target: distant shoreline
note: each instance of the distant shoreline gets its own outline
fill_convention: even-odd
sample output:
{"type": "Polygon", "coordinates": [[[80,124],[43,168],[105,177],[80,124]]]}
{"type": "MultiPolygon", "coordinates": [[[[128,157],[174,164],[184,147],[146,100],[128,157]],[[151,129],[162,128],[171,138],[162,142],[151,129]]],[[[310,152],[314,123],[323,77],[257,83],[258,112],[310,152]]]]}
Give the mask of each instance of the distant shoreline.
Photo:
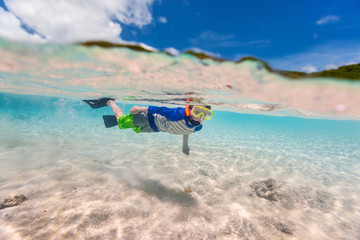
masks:
{"type": "MultiPolygon", "coordinates": [[[[261,62],[264,67],[270,72],[277,73],[285,77],[293,79],[315,78],[324,77],[330,77],[354,81],[360,81],[360,63],[356,64],[348,65],[341,66],[336,69],[324,70],[324,71],[308,73],[299,71],[276,70],[272,68],[264,61],[255,57],[247,56],[249,57],[244,57],[236,61],[232,61],[227,59],[223,59],[212,56],[202,52],[196,52],[192,50],[187,50],[179,54],[186,54],[194,56],[200,60],[204,60],[209,59],[213,61],[220,62],[231,62],[240,63],[246,61],[252,61],[261,62]]],[[[146,52],[156,52],[155,50],[146,47],[139,44],[115,44],[110,42],[102,41],[87,41],[80,43],[80,45],[89,47],[94,46],[105,48],[127,48],[135,51],[146,52]]],[[[157,52],[162,52],[163,52],[171,56],[176,56],[165,50],[161,50],[157,52]]]]}

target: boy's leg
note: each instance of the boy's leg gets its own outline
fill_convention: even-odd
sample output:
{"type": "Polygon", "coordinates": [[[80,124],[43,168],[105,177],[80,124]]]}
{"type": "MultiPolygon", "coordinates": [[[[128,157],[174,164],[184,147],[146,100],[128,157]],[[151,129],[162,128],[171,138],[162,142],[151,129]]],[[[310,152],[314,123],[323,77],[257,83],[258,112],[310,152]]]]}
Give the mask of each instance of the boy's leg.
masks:
{"type": "Polygon", "coordinates": [[[119,128],[122,129],[131,128],[137,133],[143,132],[141,126],[134,126],[133,121],[133,116],[132,114],[124,115],[123,111],[115,104],[115,101],[111,100],[109,100],[106,104],[111,107],[118,122],[119,128]]]}
{"type": "Polygon", "coordinates": [[[115,101],[111,100],[109,100],[106,104],[111,107],[115,116],[118,122],[120,116],[124,115],[123,111],[116,105],[115,101]]]}

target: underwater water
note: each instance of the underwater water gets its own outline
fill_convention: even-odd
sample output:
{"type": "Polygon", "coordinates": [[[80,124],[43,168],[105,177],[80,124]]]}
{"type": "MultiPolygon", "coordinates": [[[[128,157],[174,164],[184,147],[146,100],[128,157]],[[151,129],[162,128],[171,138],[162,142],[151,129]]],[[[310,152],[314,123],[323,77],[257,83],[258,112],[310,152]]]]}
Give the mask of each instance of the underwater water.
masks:
{"type": "Polygon", "coordinates": [[[96,47],[90,48],[74,45],[30,45],[10,43],[0,40],[0,130],[0,201],[12,195],[25,195],[27,200],[16,206],[0,209],[0,239],[360,239],[360,128],[359,83],[328,79],[293,81],[269,72],[256,62],[244,62],[240,64],[203,61],[187,55],[174,57],[161,53],[142,53],[123,48],[104,49],[96,47]],[[117,97],[116,103],[127,113],[133,105],[151,105],[173,107],[184,106],[187,98],[213,105],[214,119],[205,122],[202,131],[189,135],[190,156],[182,155],[182,136],[161,133],[137,134],[130,130],[104,127],[102,116],[112,114],[110,107],[92,109],[80,99],[98,98],[104,96],[117,97]]]}

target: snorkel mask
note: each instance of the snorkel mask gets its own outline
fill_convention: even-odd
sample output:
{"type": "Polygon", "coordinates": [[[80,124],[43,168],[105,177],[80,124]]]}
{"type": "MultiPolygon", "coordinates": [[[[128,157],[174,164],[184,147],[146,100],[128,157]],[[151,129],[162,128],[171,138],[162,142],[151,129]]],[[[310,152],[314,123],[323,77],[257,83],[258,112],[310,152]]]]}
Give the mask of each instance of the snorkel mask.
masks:
{"type": "Polygon", "coordinates": [[[206,120],[211,120],[213,116],[214,113],[210,109],[198,106],[194,106],[186,105],[185,112],[188,117],[190,123],[193,125],[197,126],[201,124],[201,122],[205,121],[206,120]]]}
{"type": "Polygon", "coordinates": [[[192,116],[193,116],[198,119],[207,120],[211,120],[213,116],[214,112],[209,109],[204,107],[196,106],[194,106],[191,111],[192,116]]]}

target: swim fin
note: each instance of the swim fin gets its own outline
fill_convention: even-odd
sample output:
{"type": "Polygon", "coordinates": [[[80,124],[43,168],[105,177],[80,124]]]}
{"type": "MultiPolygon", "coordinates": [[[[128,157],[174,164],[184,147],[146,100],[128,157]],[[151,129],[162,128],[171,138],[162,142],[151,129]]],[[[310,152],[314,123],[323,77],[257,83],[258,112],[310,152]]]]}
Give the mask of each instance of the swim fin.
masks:
{"type": "Polygon", "coordinates": [[[111,98],[99,98],[101,99],[87,100],[82,100],[86,103],[92,108],[101,108],[107,106],[107,104],[106,106],[107,101],[111,100],[115,100],[111,98]]]}
{"type": "Polygon", "coordinates": [[[113,115],[103,115],[102,118],[103,116],[104,123],[106,128],[110,128],[118,125],[118,122],[115,116],[113,115]]]}

